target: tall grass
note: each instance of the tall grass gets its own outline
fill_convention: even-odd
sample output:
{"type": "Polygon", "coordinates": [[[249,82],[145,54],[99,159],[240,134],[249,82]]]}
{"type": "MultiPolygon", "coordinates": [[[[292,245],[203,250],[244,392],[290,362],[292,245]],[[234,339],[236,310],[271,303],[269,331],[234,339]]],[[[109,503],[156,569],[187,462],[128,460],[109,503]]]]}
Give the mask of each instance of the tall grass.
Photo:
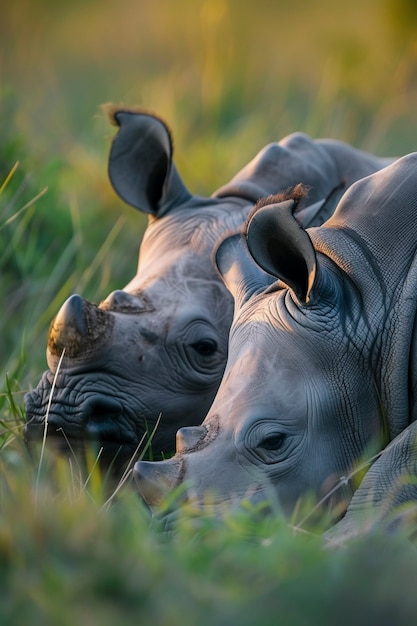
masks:
{"type": "MultiPolygon", "coordinates": [[[[220,518],[183,509],[173,532],[164,530],[137,497],[129,480],[109,502],[109,486],[92,456],[83,469],[73,460],[55,459],[47,449],[41,461],[27,452],[22,436],[24,393],[36,384],[46,364],[44,355],[48,325],[64,300],[75,291],[96,302],[126,283],[135,272],[138,246],[147,220],[115,198],[106,177],[106,160],[111,130],[97,108],[108,99],[146,106],[164,116],[173,128],[178,169],[192,192],[209,195],[238,171],[262,146],[295,130],[340,138],[380,154],[403,154],[417,147],[415,115],[416,82],[415,5],[411,0],[353,0],[349,3],[260,0],[255,4],[246,0],[171,0],[109,2],[65,3],[21,0],[3,7],[0,25],[0,57],[3,71],[0,86],[0,568],[0,622],[11,625],[122,624],[263,624],[414,624],[417,608],[414,589],[417,570],[414,529],[389,538],[374,533],[338,551],[323,550],[322,527],[313,524],[299,533],[278,515],[265,517],[258,510],[236,511],[220,518]]],[[[311,511],[299,511],[299,521],[311,511]]]]}

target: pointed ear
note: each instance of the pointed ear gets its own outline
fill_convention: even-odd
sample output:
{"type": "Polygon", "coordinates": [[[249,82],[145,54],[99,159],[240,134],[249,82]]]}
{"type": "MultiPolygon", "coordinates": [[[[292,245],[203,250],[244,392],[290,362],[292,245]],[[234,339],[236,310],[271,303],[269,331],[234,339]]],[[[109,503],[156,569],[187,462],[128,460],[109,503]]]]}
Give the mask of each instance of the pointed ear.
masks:
{"type": "Polygon", "coordinates": [[[111,105],[106,107],[111,119],[119,128],[113,140],[110,151],[108,170],[110,181],[115,191],[124,201],[143,212],[159,217],[176,206],[184,202],[191,197],[181,180],[172,161],[173,146],[170,133],[165,123],[160,119],[146,112],[116,108],[111,105]]]}
{"type": "Polygon", "coordinates": [[[246,232],[248,249],[254,259],[263,269],[282,281],[292,289],[300,302],[305,305],[309,300],[310,292],[313,285],[316,273],[316,254],[312,243],[307,233],[299,224],[292,213],[296,205],[292,199],[276,204],[272,204],[255,208],[254,212],[248,221],[246,232]]]}
{"type": "Polygon", "coordinates": [[[215,263],[219,272],[221,275],[226,286],[233,296],[237,307],[241,306],[245,302],[253,295],[262,291],[276,281],[276,279],[262,270],[252,259],[248,252],[245,241],[241,234],[234,234],[227,237],[220,242],[215,252],[215,263]]]}

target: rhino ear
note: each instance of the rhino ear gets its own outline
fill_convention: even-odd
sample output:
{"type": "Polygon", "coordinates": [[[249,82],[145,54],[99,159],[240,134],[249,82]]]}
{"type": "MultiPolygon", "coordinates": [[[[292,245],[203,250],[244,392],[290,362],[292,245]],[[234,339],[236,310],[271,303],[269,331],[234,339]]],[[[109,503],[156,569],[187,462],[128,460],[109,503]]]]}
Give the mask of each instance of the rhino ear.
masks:
{"type": "Polygon", "coordinates": [[[191,195],[182,182],[172,161],[173,146],[170,133],[165,123],[160,119],[146,112],[116,108],[112,104],[105,107],[110,118],[119,128],[112,142],[109,158],[108,170],[110,181],[115,191],[124,201],[143,212],[159,217],[178,205],[189,199],[191,195]]]}
{"type": "Polygon", "coordinates": [[[308,302],[316,273],[316,254],[310,238],[307,233],[299,224],[293,214],[296,204],[293,199],[276,204],[269,204],[256,209],[248,221],[246,233],[248,248],[255,261],[267,272],[280,279],[293,290],[299,301],[304,304],[308,302]]]}
{"type": "Polygon", "coordinates": [[[228,236],[220,242],[215,252],[215,263],[219,272],[221,275],[226,286],[233,296],[237,307],[241,305],[253,295],[262,291],[276,281],[276,279],[262,270],[252,259],[248,252],[245,241],[241,234],[235,234],[228,236]]]}

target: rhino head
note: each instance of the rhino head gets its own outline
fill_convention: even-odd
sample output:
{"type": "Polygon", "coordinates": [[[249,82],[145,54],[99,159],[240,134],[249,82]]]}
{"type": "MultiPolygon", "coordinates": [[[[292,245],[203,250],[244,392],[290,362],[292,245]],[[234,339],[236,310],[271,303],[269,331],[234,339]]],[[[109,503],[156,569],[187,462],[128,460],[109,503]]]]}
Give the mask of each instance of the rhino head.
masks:
{"type": "Polygon", "coordinates": [[[41,440],[47,428],[48,440],[75,450],[86,441],[95,441],[102,450],[102,460],[123,468],[137,454],[139,445],[143,453],[147,437],[153,433],[152,446],[153,456],[172,452],[175,447],[175,434],[179,426],[199,425],[210,407],[221,380],[227,358],[227,338],[233,315],[233,299],[220,277],[212,260],[215,243],[226,233],[239,232],[250,210],[259,198],[282,191],[300,182],[309,187],[308,198],[298,206],[297,219],[305,225],[319,224],[332,213],[343,190],[358,178],[384,166],[386,162],[342,143],[329,140],[314,141],[299,132],[267,146],[227,184],[209,198],[196,197],[186,189],[172,160],[172,143],[170,131],[161,119],[142,111],[114,108],[109,112],[118,129],[112,144],[109,161],[109,176],[115,190],[123,200],[150,217],[141,245],[137,274],[123,289],[112,293],[98,306],[75,294],[66,301],[51,324],[47,352],[49,370],[45,372],[37,388],[26,395],[27,418],[26,437],[29,442],[41,440]]]}
{"type": "Polygon", "coordinates": [[[294,199],[258,207],[249,219],[246,237],[227,237],[217,251],[217,263],[224,280],[235,299],[235,312],[230,334],[228,359],[223,379],[207,417],[198,428],[181,428],[177,434],[177,454],[161,463],[137,462],[134,472],[140,493],[151,506],[157,506],[172,489],[183,484],[187,497],[202,505],[208,497],[211,506],[263,500],[273,495],[288,514],[307,492],[319,499],[331,493],[336,485],[344,485],[333,493],[330,503],[341,505],[352,496],[352,483],[340,479],[347,477],[359,459],[382,448],[416,419],[415,407],[417,336],[415,329],[417,274],[416,250],[417,232],[417,152],[356,183],[346,192],[334,214],[323,226],[304,230],[294,218],[294,199]]]}

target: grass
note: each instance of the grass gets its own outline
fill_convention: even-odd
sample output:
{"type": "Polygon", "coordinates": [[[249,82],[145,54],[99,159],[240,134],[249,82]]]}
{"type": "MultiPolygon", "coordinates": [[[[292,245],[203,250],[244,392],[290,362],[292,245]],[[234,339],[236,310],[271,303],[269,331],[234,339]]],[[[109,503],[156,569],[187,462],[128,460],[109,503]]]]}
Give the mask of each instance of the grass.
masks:
{"type": "Polygon", "coordinates": [[[40,482],[35,482],[36,464],[31,465],[16,441],[3,450],[0,487],[1,499],[0,536],[0,619],[7,624],[99,624],[103,625],[148,623],[167,624],[258,624],[267,626],[278,621],[286,625],[334,623],[342,624],[413,623],[417,606],[414,590],[417,562],[415,548],[404,535],[385,537],[374,534],[337,551],[324,550],[321,538],[316,534],[295,533],[282,518],[261,517],[251,510],[230,514],[219,520],[208,514],[198,517],[184,510],[173,533],[166,533],[148,513],[131,489],[124,489],[110,506],[105,504],[102,481],[93,472],[88,483],[65,462],[46,457],[40,482]]]}
{"type": "MultiPolygon", "coordinates": [[[[324,550],[320,524],[311,523],[302,533],[279,516],[265,518],[256,511],[229,512],[220,518],[183,509],[174,532],[166,532],[140,501],[129,480],[109,502],[109,484],[91,457],[86,470],[46,452],[41,460],[28,454],[22,438],[24,392],[36,385],[47,364],[44,357],[48,325],[65,298],[76,291],[95,302],[127,283],[136,270],[137,250],[147,220],[117,200],[107,180],[106,161],[111,130],[97,106],[110,99],[152,108],[169,121],[174,134],[177,166],[190,190],[207,196],[233,176],[262,146],[295,130],[343,139],[379,154],[404,154],[417,146],[415,115],[415,6],[412,0],[354,0],[350,3],[259,0],[256,6],[245,0],[187,0],[123,1],[116,12],[110,2],[73,3],[10,2],[2,15],[0,50],[3,71],[0,86],[0,379],[0,622],[10,625],[123,624],[190,624],[293,625],[394,623],[398,626],[414,623],[417,612],[415,527],[385,538],[374,532],[339,550],[324,550]]],[[[311,511],[299,511],[299,521],[311,511]]]]}

